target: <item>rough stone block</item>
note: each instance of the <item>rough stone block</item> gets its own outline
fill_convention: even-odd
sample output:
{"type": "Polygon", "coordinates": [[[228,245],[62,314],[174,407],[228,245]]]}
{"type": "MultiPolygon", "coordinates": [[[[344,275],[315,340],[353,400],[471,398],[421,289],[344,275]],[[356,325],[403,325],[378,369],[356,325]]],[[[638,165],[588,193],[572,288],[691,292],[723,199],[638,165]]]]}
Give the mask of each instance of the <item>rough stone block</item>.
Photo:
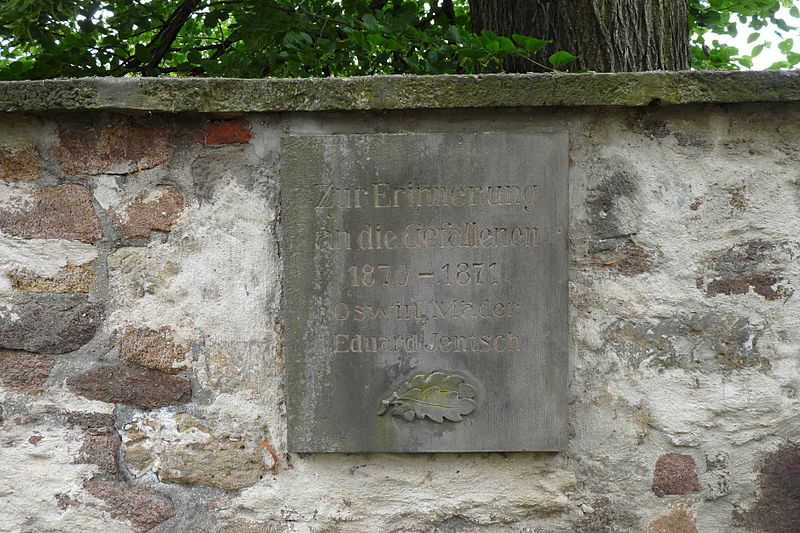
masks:
{"type": "Polygon", "coordinates": [[[28,194],[13,196],[0,207],[0,231],[9,235],[26,239],[56,239],[75,240],[87,243],[97,242],[102,236],[100,222],[94,211],[91,193],[85,186],[76,184],[65,184],[35,189],[28,194]]]}
{"type": "Polygon", "coordinates": [[[681,495],[700,490],[699,482],[695,467],[694,459],[689,455],[672,452],[661,456],[656,463],[653,480],[652,489],[655,494],[660,497],[667,495],[681,495]]]}
{"type": "Polygon", "coordinates": [[[41,178],[41,172],[37,162],[37,151],[35,147],[27,145],[18,147],[14,150],[0,148],[0,180],[9,180],[32,181],[41,178]]]}
{"type": "Polygon", "coordinates": [[[783,276],[783,271],[798,251],[798,243],[774,243],[757,239],[738,243],[720,253],[714,255],[707,263],[707,268],[703,276],[697,278],[697,288],[704,290],[707,297],[714,297],[720,295],[744,295],[751,291],[769,301],[791,298],[794,291],[783,276]]]}
{"type": "Polygon", "coordinates": [[[55,364],[55,360],[47,355],[18,351],[0,350],[0,383],[9,389],[25,393],[35,393],[41,390],[55,364]]]}
{"type": "Polygon", "coordinates": [[[650,524],[646,533],[698,533],[694,518],[690,511],[685,505],[677,505],[670,513],[657,519],[650,524]]]}
{"type": "Polygon", "coordinates": [[[180,190],[174,187],[160,186],[151,194],[138,198],[128,205],[115,217],[115,221],[120,227],[124,235],[129,238],[148,237],[152,231],[170,231],[183,210],[184,206],[184,197],[180,190]]]}
{"type": "Polygon", "coordinates": [[[13,289],[25,292],[46,293],[88,293],[95,276],[90,263],[80,265],[74,265],[70,264],[63,268],[52,277],[46,277],[25,269],[14,269],[7,274],[10,280],[13,289]]]}
{"type": "Polygon", "coordinates": [[[103,305],[99,303],[83,301],[79,303],[68,303],[60,306],[58,302],[42,299],[42,303],[29,303],[0,307],[0,348],[20,350],[42,353],[66,353],[78,349],[93,338],[103,316],[103,305]]]}
{"type": "Polygon", "coordinates": [[[68,378],[67,384],[74,392],[90,399],[114,403],[123,403],[146,409],[188,402],[191,396],[191,383],[186,379],[154,370],[128,365],[102,365],[90,369],[68,378]]]}
{"type": "Polygon", "coordinates": [[[91,495],[105,502],[104,509],[110,513],[112,518],[128,520],[138,532],[147,531],[176,514],[171,502],[155,491],[121,482],[106,482],[90,481],[85,483],[85,487],[91,495]]]}
{"type": "Polygon", "coordinates": [[[800,446],[793,444],[785,444],[773,452],[765,454],[759,466],[758,482],[761,494],[749,509],[742,511],[735,510],[732,515],[735,522],[752,530],[774,533],[788,533],[797,531],[800,524],[800,446]]]}
{"type": "Polygon", "coordinates": [[[87,432],[75,463],[82,464],[94,464],[99,466],[107,472],[114,475],[118,474],[118,458],[121,438],[114,425],[115,420],[113,415],[101,413],[83,412],[72,412],[67,415],[67,423],[79,426],[87,432]]]}
{"type": "Polygon", "coordinates": [[[102,125],[94,124],[69,128],[61,133],[59,145],[54,149],[55,157],[66,174],[71,175],[111,173],[123,174],[157,166],[165,161],[169,150],[169,133],[165,128],[143,122],[132,120],[122,120],[102,125]]]}
{"type": "Polygon", "coordinates": [[[174,343],[172,337],[172,329],[167,327],[156,330],[145,328],[134,328],[130,327],[125,330],[121,344],[121,354],[123,358],[132,363],[169,373],[178,373],[186,368],[186,356],[188,352],[188,348],[174,343]]]}
{"type": "Polygon", "coordinates": [[[265,447],[244,438],[219,435],[190,415],[179,415],[165,424],[159,424],[153,421],[136,421],[125,428],[125,461],[131,467],[140,471],[153,470],[161,481],[219,487],[226,490],[235,490],[254,485],[269,468],[265,464],[265,447]]]}
{"type": "Polygon", "coordinates": [[[211,124],[201,140],[204,144],[210,145],[233,144],[247,143],[252,137],[250,125],[246,120],[229,120],[231,121],[216,122],[211,124]]]}

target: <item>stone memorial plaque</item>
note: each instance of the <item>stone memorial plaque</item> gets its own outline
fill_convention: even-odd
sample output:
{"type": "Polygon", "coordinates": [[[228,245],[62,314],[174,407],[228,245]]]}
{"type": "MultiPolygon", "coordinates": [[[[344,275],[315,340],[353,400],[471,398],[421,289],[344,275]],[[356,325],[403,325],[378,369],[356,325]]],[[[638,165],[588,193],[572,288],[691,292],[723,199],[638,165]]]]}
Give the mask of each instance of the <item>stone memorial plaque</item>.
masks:
{"type": "Polygon", "coordinates": [[[299,136],[283,138],[281,156],[286,327],[285,348],[288,382],[288,448],[295,452],[555,451],[565,448],[568,371],[568,161],[568,139],[565,133],[502,133],[424,134],[299,136]]]}

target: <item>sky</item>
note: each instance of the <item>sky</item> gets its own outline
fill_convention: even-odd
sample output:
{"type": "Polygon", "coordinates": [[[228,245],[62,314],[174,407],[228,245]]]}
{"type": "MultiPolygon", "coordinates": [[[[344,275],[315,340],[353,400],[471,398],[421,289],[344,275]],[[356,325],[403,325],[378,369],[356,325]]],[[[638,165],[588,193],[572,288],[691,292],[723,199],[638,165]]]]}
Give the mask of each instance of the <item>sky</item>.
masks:
{"type": "MultiPolygon", "coordinates": [[[[761,70],[765,69],[774,63],[786,59],[776,45],[783,40],[791,37],[795,39],[793,51],[800,53],[800,31],[796,30],[792,32],[783,32],[773,24],[759,30],[763,39],[771,42],[772,47],[765,47],[761,53],[753,59],[753,65],[752,70],[761,70]],[[781,36],[775,34],[775,30],[779,32],[781,36]]],[[[722,43],[737,47],[742,55],[747,54],[752,50],[753,46],[763,41],[762,40],[747,44],[747,38],[754,31],[743,25],[735,38],[725,35],[715,37],[722,43]]],[[[784,19],[790,26],[800,26],[800,19],[792,18],[787,8],[782,8],[777,16],[784,19]]],[[[707,34],[709,42],[712,34],[707,34]]],[[[800,5],[800,1],[795,3],[800,5]]]]}

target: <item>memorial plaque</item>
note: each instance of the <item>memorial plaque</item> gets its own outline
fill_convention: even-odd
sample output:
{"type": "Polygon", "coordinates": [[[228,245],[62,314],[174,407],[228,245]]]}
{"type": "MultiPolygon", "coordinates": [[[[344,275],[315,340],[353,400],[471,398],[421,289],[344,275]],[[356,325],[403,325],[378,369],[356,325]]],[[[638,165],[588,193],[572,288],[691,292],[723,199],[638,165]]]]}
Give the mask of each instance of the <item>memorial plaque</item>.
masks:
{"type": "Polygon", "coordinates": [[[568,382],[568,185],[568,139],[565,133],[501,133],[425,134],[299,136],[283,138],[281,155],[286,365],[287,369],[289,450],[300,452],[557,451],[566,445],[566,398],[568,382]]]}

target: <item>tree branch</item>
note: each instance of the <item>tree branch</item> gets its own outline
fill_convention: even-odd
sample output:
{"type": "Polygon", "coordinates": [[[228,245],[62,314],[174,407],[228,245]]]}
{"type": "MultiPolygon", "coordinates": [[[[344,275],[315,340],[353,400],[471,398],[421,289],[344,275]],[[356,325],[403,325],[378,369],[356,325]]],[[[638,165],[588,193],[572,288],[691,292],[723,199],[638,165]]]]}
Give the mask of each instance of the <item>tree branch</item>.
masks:
{"type": "Polygon", "coordinates": [[[148,47],[155,45],[152,51],[151,59],[141,70],[142,76],[150,76],[154,73],[163,58],[168,52],[177,36],[180,31],[198,7],[200,0],[184,0],[169,17],[157,35],[153,39],[148,47]]]}

